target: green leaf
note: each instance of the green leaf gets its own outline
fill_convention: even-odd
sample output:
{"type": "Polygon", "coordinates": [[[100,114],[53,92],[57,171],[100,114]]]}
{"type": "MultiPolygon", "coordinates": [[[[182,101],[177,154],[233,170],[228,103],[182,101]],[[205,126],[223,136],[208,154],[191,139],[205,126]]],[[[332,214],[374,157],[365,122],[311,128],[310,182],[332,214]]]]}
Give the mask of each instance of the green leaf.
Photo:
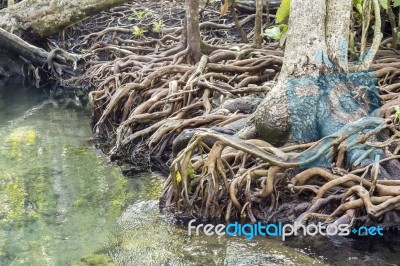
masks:
{"type": "Polygon", "coordinates": [[[290,12],[290,0],[282,0],[281,4],[277,11],[276,16],[276,23],[281,23],[285,18],[289,16],[290,12]]]}
{"type": "Polygon", "coordinates": [[[359,14],[363,15],[362,5],[360,4],[356,4],[356,8],[359,14]]]}
{"type": "Polygon", "coordinates": [[[164,28],[164,25],[162,20],[156,22],[154,22],[153,26],[153,30],[156,32],[161,33],[163,28],[164,28]]]}
{"type": "Polygon", "coordinates": [[[270,38],[278,40],[280,40],[285,33],[286,35],[287,29],[288,31],[288,26],[284,24],[282,24],[280,25],[274,26],[269,28],[264,31],[264,35],[269,37],[270,38]]]}
{"type": "Polygon", "coordinates": [[[280,30],[279,26],[274,26],[274,27],[267,29],[264,31],[264,34],[269,37],[273,39],[279,40],[282,36],[282,34],[280,30]]]}
{"type": "Polygon", "coordinates": [[[137,17],[138,13],[135,8],[131,8],[131,10],[136,17],[137,17]]]}
{"type": "Polygon", "coordinates": [[[142,37],[145,32],[147,32],[147,30],[144,30],[136,26],[133,26],[133,30],[134,30],[133,34],[137,37],[142,37]]]}
{"type": "Polygon", "coordinates": [[[400,0],[393,0],[393,7],[397,7],[400,6],[400,0]]]}
{"type": "Polygon", "coordinates": [[[386,10],[387,8],[387,0],[379,0],[379,2],[382,7],[382,8],[386,10]]]}
{"type": "Polygon", "coordinates": [[[178,172],[177,171],[176,176],[177,183],[181,183],[182,182],[182,178],[180,173],[178,172]]]}

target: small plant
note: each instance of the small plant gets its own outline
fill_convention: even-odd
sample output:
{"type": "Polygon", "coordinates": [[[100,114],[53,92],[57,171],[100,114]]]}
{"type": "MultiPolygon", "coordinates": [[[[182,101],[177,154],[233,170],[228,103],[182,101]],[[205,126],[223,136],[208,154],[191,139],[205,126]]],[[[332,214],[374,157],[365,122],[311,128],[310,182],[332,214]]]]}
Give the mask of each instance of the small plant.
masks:
{"type": "Polygon", "coordinates": [[[289,16],[290,12],[290,0],[282,0],[282,1],[277,11],[276,16],[276,25],[275,25],[264,30],[264,33],[261,34],[262,37],[267,37],[280,41],[280,46],[283,47],[287,36],[288,27],[287,25],[283,23],[289,16]]]}
{"type": "Polygon", "coordinates": [[[264,30],[264,33],[261,35],[264,37],[266,36],[273,39],[280,40],[282,39],[286,33],[288,29],[288,26],[284,24],[279,24],[281,25],[277,25],[267,28],[269,29],[264,30]]]}
{"type": "Polygon", "coordinates": [[[142,29],[137,26],[133,26],[134,31],[133,32],[133,36],[134,34],[135,38],[139,38],[143,37],[145,32],[147,32],[147,30],[142,29]]]}
{"type": "Polygon", "coordinates": [[[128,18],[130,20],[136,20],[140,21],[144,19],[148,14],[146,10],[138,11],[134,8],[131,9],[131,10],[133,14],[133,16],[128,18]]]}
{"type": "MultiPolygon", "coordinates": [[[[192,180],[195,178],[196,174],[194,169],[191,163],[189,161],[188,170],[188,177],[191,181],[192,180]]],[[[182,181],[182,177],[179,171],[176,172],[176,177],[177,183],[181,183],[182,181]]]]}
{"type": "Polygon", "coordinates": [[[264,33],[261,34],[262,38],[266,36],[273,39],[280,41],[280,46],[283,46],[285,42],[287,34],[288,26],[285,24],[279,24],[281,25],[276,25],[264,30],[264,33]]]}
{"type": "Polygon", "coordinates": [[[153,30],[156,32],[161,33],[164,27],[163,21],[161,19],[160,21],[154,22],[153,26],[153,30]]]}

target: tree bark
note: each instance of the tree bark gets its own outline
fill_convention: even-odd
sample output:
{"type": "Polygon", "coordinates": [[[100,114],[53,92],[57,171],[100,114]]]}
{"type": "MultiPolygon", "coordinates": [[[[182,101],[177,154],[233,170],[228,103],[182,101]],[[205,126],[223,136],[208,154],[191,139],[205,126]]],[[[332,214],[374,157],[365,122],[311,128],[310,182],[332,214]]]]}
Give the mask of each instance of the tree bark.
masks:
{"type": "Polygon", "coordinates": [[[42,67],[46,64],[53,69],[54,73],[61,76],[64,70],[69,69],[72,73],[72,68],[65,66],[68,65],[76,65],[81,58],[81,56],[68,53],[60,49],[56,49],[50,52],[48,52],[41,48],[32,45],[26,42],[17,36],[0,28],[0,47],[2,48],[0,51],[0,71],[4,77],[18,75],[25,75],[22,72],[22,65],[28,63],[36,67],[42,67]]]}
{"type": "Polygon", "coordinates": [[[89,16],[97,13],[101,11],[129,1],[125,0],[87,0],[83,1],[75,0],[25,0],[0,11],[0,27],[25,39],[41,37],[46,37],[58,32],[63,29],[76,23],[89,16]]]}
{"type": "MultiPolygon", "coordinates": [[[[287,41],[282,69],[277,84],[258,107],[254,114],[255,130],[264,140],[280,145],[290,141],[310,142],[316,140],[336,132],[346,124],[356,121],[366,116],[379,107],[379,98],[376,91],[376,80],[373,76],[362,71],[350,73],[347,59],[348,41],[352,4],[352,0],[291,0],[289,26],[287,41]]],[[[356,70],[367,70],[381,40],[379,6],[378,0],[373,0],[375,13],[375,36],[370,50],[360,64],[356,66],[356,70]]]]}
{"type": "MultiPolygon", "coordinates": [[[[199,21],[199,0],[186,0],[185,3],[186,17],[185,21],[186,31],[186,44],[188,51],[189,62],[194,64],[200,60],[202,54],[201,49],[201,39],[199,21]]],[[[184,30],[181,34],[185,34],[184,30]]]]}
{"type": "MultiPolygon", "coordinates": [[[[329,74],[348,70],[347,52],[348,46],[347,39],[349,35],[350,16],[352,8],[352,0],[292,0],[289,21],[289,27],[282,69],[277,84],[258,107],[254,115],[256,131],[263,139],[278,145],[293,139],[293,132],[297,131],[296,140],[309,141],[317,140],[326,133],[332,131],[333,127],[321,130],[320,124],[328,121],[321,121],[321,97],[325,97],[327,85],[319,82],[327,82],[329,88],[337,77],[329,74]],[[290,96],[291,106],[288,100],[288,81],[305,82],[297,85],[294,94],[290,96]]],[[[344,86],[335,93],[342,93],[349,89],[344,86]]],[[[355,115],[346,122],[359,119],[359,115],[355,115]]],[[[332,104],[336,104],[335,100],[332,104]]]]}
{"type": "Polygon", "coordinates": [[[341,1],[331,0],[327,0],[327,15],[328,13],[326,24],[326,39],[328,52],[328,56],[332,63],[334,64],[342,70],[347,71],[348,66],[348,62],[347,53],[349,45],[350,26],[351,20],[352,0],[345,0],[341,1]]]}
{"type": "Polygon", "coordinates": [[[6,31],[0,28],[0,47],[7,50],[7,51],[16,53],[33,63],[37,65],[43,65],[47,62],[47,58],[49,53],[42,49],[29,44],[17,36],[6,31]]]}
{"type": "MultiPolygon", "coordinates": [[[[276,144],[283,144],[288,140],[290,131],[290,115],[288,107],[288,99],[285,87],[285,81],[290,78],[296,78],[317,75],[326,67],[324,58],[327,58],[327,48],[325,38],[325,31],[326,5],[325,0],[292,0],[289,21],[289,27],[282,69],[277,84],[271,91],[257,109],[255,113],[255,124],[256,130],[262,138],[276,144]]],[[[304,117],[310,121],[315,121],[314,114],[316,106],[309,106],[309,117],[304,117]]],[[[314,88],[307,88],[310,90],[316,89],[314,88]]]]}
{"type": "Polygon", "coordinates": [[[254,38],[253,43],[256,48],[260,48],[262,43],[262,39],[261,35],[262,31],[262,21],[263,5],[263,1],[261,0],[256,0],[256,14],[255,19],[254,38]]]}

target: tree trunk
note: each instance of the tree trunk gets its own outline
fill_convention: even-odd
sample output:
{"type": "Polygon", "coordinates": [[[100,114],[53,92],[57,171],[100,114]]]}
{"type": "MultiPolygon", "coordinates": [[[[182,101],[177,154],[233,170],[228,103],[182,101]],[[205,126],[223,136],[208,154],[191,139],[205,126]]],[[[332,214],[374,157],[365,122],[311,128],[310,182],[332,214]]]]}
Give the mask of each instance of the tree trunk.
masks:
{"type": "MultiPolygon", "coordinates": [[[[334,132],[344,124],[360,119],[363,112],[357,109],[352,113],[340,115],[340,121],[332,121],[327,118],[334,117],[336,112],[341,114],[340,104],[351,104],[351,102],[342,103],[340,97],[352,93],[352,85],[347,83],[347,75],[339,75],[348,69],[347,55],[350,18],[352,7],[352,0],[292,0],[289,21],[289,28],[282,69],[277,84],[258,107],[254,115],[256,131],[263,139],[278,145],[289,141],[313,141],[334,132]]],[[[372,87],[372,84],[361,84],[361,86],[372,87]]]]}
{"type": "Polygon", "coordinates": [[[53,71],[53,75],[59,76],[63,75],[65,70],[66,70],[70,73],[74,72],[72,68],[66,65],[76,65],[83,56],[71,54],[60,49],[55,49],[50,52],[45,51],[45,50],[30,44],[26,42],[17,36],[0,28],[0,52],[0,76],[5,77],[19,75],[24,75],[22,66],[25,64],[30,64],[34,67],[42,67],[47,64],[53,71]]]}
{"type": "Polygon", "coordinates": [[[186,34],[186,44],[188,52],[188,56],[189,62],[193,64],[197,63],[200,59],[202,54],[201,49],[201,39],[199,21],[199,0],[186,0],[185,3],[186,16],[185,20],[186,32],[184,30],[181,34],[186,34]]]}
{"type": "Polygon", "coordinates": [[[0,11],[0,27],[25,39],[29,39],[29,37],[46,37],[58,32],[66,27],[72,25],[89,16],[116,5],[122,4],[129,1],[125,0],[87,0],[83,1],[75,0],[25,0],[0,11]]]}
{"type": "MultiPolygon", "coordinates": [[[[325,13],[326,7],[325,0],[291,0],[291,11],[289,19],[289,26],[282,69],[277,84],[258,107],[255,113],[255,124],[258,134],[264,139],[276,144],[283,144],[289,139],[290,123],[290,116],[288,104],[288,99],[285,87],[285,81],[290,78],[306,76],[318,75],[325,66],[320,58],[327,57],[327,50],[325,38],[325,13]]],[[[304,118],[304,122],[308,121],[312,124],[315,120],[314,115],[316,106],[309,106],[309,116],[304,118]]]]}
{"type": "Polygon", "coordinates": [[[256,0],[256,14],[255,19],[254,38],[253,43],[256,48],[260,48],[262,43],[262,35],[261,37],[262,29],[262,21],[263,5],[263,1],[261,0],[256,0]]]}
{"type": "Polygon", "coordinates": [[[326,22],[326,37],[328,57],[333,64],[341,69],[341,70],[346,71],[348,70],[348,60],[347,56],[348,46],[350,31],[351,15],[352,7],[352,0],[341,0],[343,1],[327,0],[327,14],[328,14],[326,22]]]}
{"type": "Polygon", "coordinates": [[[17,36],[6,31],[0,28],[0,47],[7,50],[7,51],[16,53],[21,56],[27,60],[36,64],[37,65],[43,65],[47,62],[47,58],[49,53],[42,49],[31,45],[23,40],[17,36]]]}

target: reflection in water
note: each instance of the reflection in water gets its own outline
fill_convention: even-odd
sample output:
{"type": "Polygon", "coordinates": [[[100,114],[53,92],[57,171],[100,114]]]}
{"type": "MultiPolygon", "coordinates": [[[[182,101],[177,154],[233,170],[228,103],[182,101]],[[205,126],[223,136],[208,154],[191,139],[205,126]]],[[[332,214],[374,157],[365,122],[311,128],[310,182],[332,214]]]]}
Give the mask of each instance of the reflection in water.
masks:
{"type": "MultiPolygon", "coordinates": [[[[13,87],[9,86],[0,90],[0,265],[76,265],[259,265],[322,265],[327,259],[319,260],[315,254],[312,258],[301,249],[290,248],[277,239],[256,238],[249,242],[242,238],[193,236],[189,238],[186,228],[175,226],[173,218],[159,212],[157,200],[162,188],[162,179],[152,174],[138,175],[131,179],[125,179],[120,173],[119,169],[109,164],[106,157],[93,148],[89,141],[92,137],[89,126],[89,111],[77,107],[74,103],[59,104],[52,99],[48,100],[50,93],[40,89],[13,87]]],[[[349,258],[357,257],[361,259],[363,253],[355,255],[347,253],[342,250],[340,259],[331,261],[336,263],[345,261],[349,263],[349,258]]],[[[330,258],[328,241],[324,241],[325,250],[306,253],[321,254],[330,258]]],[[[294,246],[304,247],[304,245],[293,243],[294,246]]]]}
{"type": "Polygon", "coordinates": [[[89,114],[83,110],[54,108],[51,103],[45,104],[38,100],[43,94],[40,90],[33,93],[26,93],[32,97],[20,97],[19,93],[3,98],[4,103],[1,114],[0,141],[0,214],[0,265],[18,265],[22,264],[33,265],[65,265],[104,246],[108,242],[110,229],[114,224],[130,196],[126,191],[126,180],[117,169],[110,166],[104,157],[87,144],[91,136],[88,119],[89,114]],[[22,105],[28,110],[21,113],[22,105]]]}

